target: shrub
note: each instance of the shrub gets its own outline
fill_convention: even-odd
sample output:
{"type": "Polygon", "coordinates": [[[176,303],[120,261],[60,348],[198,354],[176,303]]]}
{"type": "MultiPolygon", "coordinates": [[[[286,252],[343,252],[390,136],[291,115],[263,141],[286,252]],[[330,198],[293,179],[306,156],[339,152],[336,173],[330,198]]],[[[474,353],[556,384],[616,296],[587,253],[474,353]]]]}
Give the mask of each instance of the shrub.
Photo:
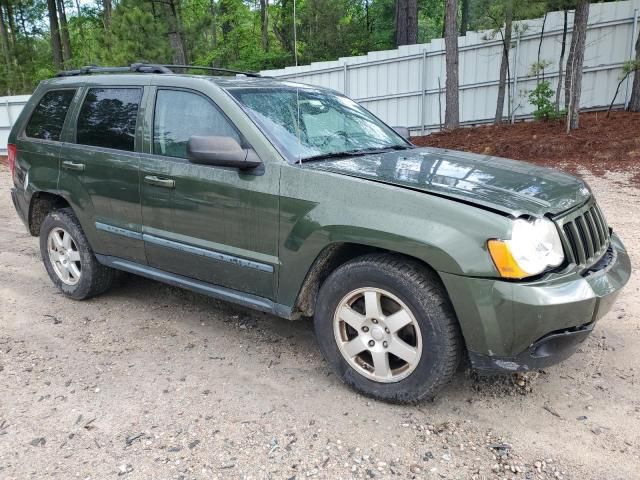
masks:
{"type": "Polygon", "coordinates": [[[554,120],[559,118],[562,116],[562,112],[556,112],[555,106],[552,100],[555,94],[548,81],[543,81],[538,84],[534,90],[530,91],[528,97],[530,103],[536,107],[533,113],[534,118],[537,120],[554,120]]]}

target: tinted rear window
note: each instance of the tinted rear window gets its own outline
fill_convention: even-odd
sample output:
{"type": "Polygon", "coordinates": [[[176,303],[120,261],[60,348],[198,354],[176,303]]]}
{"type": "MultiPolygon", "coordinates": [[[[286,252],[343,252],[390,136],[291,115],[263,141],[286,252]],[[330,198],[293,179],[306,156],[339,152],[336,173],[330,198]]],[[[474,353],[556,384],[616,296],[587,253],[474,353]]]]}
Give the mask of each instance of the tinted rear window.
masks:
{"type": "Polygon", "coordinates": [[[75,94],[75,90],[57,90],[47,92],[42,98],[34,110],[24,132],[27,137],[49,140],[59,141],[65,118],[72,100],[75,94]]]}
{"type": "Polygon", "coordinates": [[[80,111],[77,124],[77,143],[82,144],[130,151],[134,151],[134,143],[136,120],[138,110],[142,94],[142,88],[91,88],[87,94],[80,111]]]}

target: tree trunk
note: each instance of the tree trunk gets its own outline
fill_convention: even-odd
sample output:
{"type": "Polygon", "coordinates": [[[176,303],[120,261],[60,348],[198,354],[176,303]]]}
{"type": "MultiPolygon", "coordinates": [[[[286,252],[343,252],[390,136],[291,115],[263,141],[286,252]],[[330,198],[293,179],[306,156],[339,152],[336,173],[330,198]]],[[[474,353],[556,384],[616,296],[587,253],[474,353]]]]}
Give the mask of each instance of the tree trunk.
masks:
{"type": "Polygon", "coordinates": [[[66,14],[64,6],[64,0],[57,0],[57,7],[60,24],[61,35],[63,52],[63,58],[66,65],[70,62],[72,56],[71,49],[71,45],[67,21],[66,14]]]}
{"type": "Polygon", "coordinates": [[[55,0],[47,0],[48,13],[50,29],[51,44],[53,60],[55,68],[59,70],[63,70],[63,62],[62,49],[59,28],[55,0]]]}
{"type": "MultiPolygon", "coordinates": [[[[640,112],[640,70],[636,70],[634,73],[634,79],[629,103],[628,110],[634,112],[640,112]]],[[[640,31],[635,45],[636,57],[636,62],[640,63],[640,31]]]]}
{"type": "Polygon", "coordinates": [[[211,39],[212,47],[215,48],[217,47],[217,11],[216,4],[215,0],[211,0],[210,4],[211,20],[211,39]]]}
{"type": "Polygon", "coordinates": [[[572,40],[572,44],[573,56],[570,63],[571,69],[571,79],[569,91],[569,105],[567,117],[567,132],[578,128],[579,124],[579,115],[583,64],[586,41],[586,35],[589,13],[589,0],[578,0],[574,20],[574,28],[572,40]]]}
{"type": "Polygon", "coordinates": [[[165,10],[167,17],[169,29],[168,33],[171,46],[173,50],[173,63],[179,65],[186,65],[188,64],[185,46],[184,44],[180,19],[177,9],[175,0],[169,0],[165,5],[165,10]]]}
{"type": "Polygon", "coordinates": [[[418,29],[417,18],[417,0],[396,0],[395,23],[395,34],[396,46],[415,44],[417,43],[417,33],[418,29]]]}
{"type": "Polygon", "coordinates": [[[445,43],[446,65],[446,85],[445,129],[452,130],[459,127],[459,103],[458,80],[458,65],[459,61],[458,52],[457,5],[457,0],[445,0],[445,43]]]}
{"type": "Polygon", "coordinates": [[[5,65],[7,76],[7,84],[8,94],[11,94],[9,83],[11,79],[9,73],[12,68],[11,56],[10,52],[9,37],[6,22],[5,24],[4,14],[0,4],[0,39],[2,43],[2,52],[4,57],[5,65]]]}
{"type": "Polygon", "coordinates": [[[538,48],[537,57],[536,79],[538,84],[540,76],[540,71],[541,73],[542,81],[544,81],[544,67],[541,63],[541,54],[542,44],[544,39],[544,35],[546,23],[548,12],[545,12],[541,29],[538,48]]]}
{"type": "Polygon", "coordinates": [[[105,45],[107,52],[111,52],[112,44],[111,26],[112,12],[112,0],[102,0],[103,9],[102,14],[102,19],[105,35],[104,33],[104,37],[105,45]]]}
{"type": "Polygon", "coordinates": [[[568,10],[564,9],[564,15],[563,32],[561,44],[561,50],[558,69],[558,81],[557,85],[555,101],[555,105],[556,113],[559,113],[560,109],[560,99],[562,88],[562,84],[564,68],[563,67],[565,53],[566,47],[566,41],[568,26],[568,10]]]}
{"type": "MultiPolygon", "coordinates": [[[[15,58],[15,49],[17,45],[16,32],[17,32],[13,10],[13,6],[11,0],[4,0],[6,10],[7,18],[6,18],[9,29],[11,45],[15,58]]],[[[17,60],[13,57],[14,62],[17,60]]]]}
{"type": "Polygon", "coordinates": [[[460,34],[460,36],[465,36],[469,25],[469,14],[470,0],[462,0],[461,11],[460,34]]]}
{"type": "Polygon", "coordinates": [[[565,110],[569,109],[570,96],[570,92],[572,79],[572,68],[574,53],[574,40],[576,33],[576,28],[575,24],[576,20],[575,13],[574,14],[574,22],[571,41],[565,67],[564,94],[565,100],[564,104],[565,110]]]}
{"type": "Polygon", "coordinates": [[[111,28],[112,6],[111,0],[102,0],[103,7],[103,11],[102,15],[103,19],[103,24],[105,31],[110,32],[111,28]]]}
{"type": "Polygon", "coordinates": [[[496,112],[494,120],[494,124],[499,124],[503,121],[504,107],[504,103],[507,83],[507,79],[509,71],[509,57],[511,45],[513,13],[513,5],[512,0],[507,0],[505,4],[505,30],[502,45],[502,55],[499,80],[498,93],[496,108],[496,112]]]}
{"type": "Polygon", "coordinates": [[[268,20],[268,0],[260,0],[260,9],[261,25],[261,29],[262,45],[263,51],[268,52],[269,50],[268,20]]]}

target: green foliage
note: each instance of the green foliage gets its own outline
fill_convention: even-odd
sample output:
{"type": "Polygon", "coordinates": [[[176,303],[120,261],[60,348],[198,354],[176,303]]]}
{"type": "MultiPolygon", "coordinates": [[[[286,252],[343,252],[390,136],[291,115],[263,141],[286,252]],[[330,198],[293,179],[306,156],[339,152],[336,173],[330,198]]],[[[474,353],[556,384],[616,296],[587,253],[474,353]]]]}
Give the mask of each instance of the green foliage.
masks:
{"type": "Polygon", "coordinates": [[[549,60],[540,60],[539,62],[535,62],[531,65],[530,70],[530,74],[534,76],[539,76],[537,75],[543,74],[546,69],[554,63],[549,60]]]}
{"type": "Polygon", "coordinates": [[[555,120],[563,116],[565,112],[557,112],[553,100],[555,93],[548,81],[541,81],[536,87],[536,88],[529,92],[528,97],[530,103],[536,107],[533,113],[535,120],[555,120]]]}
{"type": "Polygon", "coordinates": [[[620,77],[621,79],[625,78],[632,73],[637,71],[640,70],[640,60],[634,59],[633,60],[629,60],[624,63],[622,67],[622,71],[620,77]]]}
{"type": "Polygon", "coordinates": [[[112,22],[112,40],[106,42],[106,49],[103,53],[103,59],[114,64],[130,64],[136,62],[158,63],[167,61],[169,54],[169,46],[167,42],[167,27],[147,9],[142,9],[137,0],[123,0],[114,11],[112,22]]]}
{"type": "MultiPolygon", "coordinates": [[[[62,0],[65,7],[72,57],[65,64],[68,69],[90,64],[123,65],[142,61],[164,63],[173,63],[174,51],[171,35],[175,30],[175,18],[189,63],[249,70],[281,68],[294,63],[296,49],[299,64],[336,59],[340,57],[365,54],[370,51],[395,48],[395,0],[296,0],[297,49],[293,48],[293,0],[268,0],[268,48],[263,48],[260,3],[256,0],[112,0],[113,8],[110,24],[105,22],[102,0],[62,0]],[[173,3],[177,18],[167,13],[173,3]]],[[[54,74],[46,0],[3,0],[1,8],[10,33],[8,57],[0,51],[0,91],[9,94],[30,93],[38,82],[54,74]]],[[[514,20],[540,16],[549,0],[470,0],[470,29],[490,28],[496,31],[502,25],[506,1],[514,2],[514,20]]],[[[418,42],[426,42],[443,35],[444,0],[416,0],[418,7],[418,42]]],[[[572,0],[552,0],[559,4],[572,0]]]]}

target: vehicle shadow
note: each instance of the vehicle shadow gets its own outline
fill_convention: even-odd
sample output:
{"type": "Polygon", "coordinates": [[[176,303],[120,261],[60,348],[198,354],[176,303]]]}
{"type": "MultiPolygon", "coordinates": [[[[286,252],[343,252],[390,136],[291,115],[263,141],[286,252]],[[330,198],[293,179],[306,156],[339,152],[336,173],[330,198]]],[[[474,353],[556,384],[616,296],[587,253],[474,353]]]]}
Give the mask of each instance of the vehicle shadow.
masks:
{"type": "MultiPolygon", "coordinates": [[[[331,380],[331,388],[350,391],[328,368],[318,348],[312,319],[308,318],[292,321],[175,287],[134,275],[122,273],[108,295],[144,305],[160,305],[169,307],[174,313],[167,312],[167,319],[191,330],[195,329],[204,335],[214,332],[225,336],[231,344],[241,345],[248,342],[257,346],[261,343],[278,343],[279,353],[298,355],[304,352],[318,383],[325,385],[327,378],[331,380]],[[208,318],[207,324],[202,323],[202,318],[208,318]],[[175,311],[184,313],[176,317],[175,311]]],[[[471,369],[468,359],[464,358],[453,379],[436,399],[435,403],[450,401],[471,403],[478,398],[505,398],[528,394],[538,374],[533,372],[526,375],[501,374],[493,375],[478,374],[471,369]]],[[[426,407],[433,405],[435,401],[425,401],[420,404],[426,407]]],[[[164,309],[159,309],[157,314],[161,316],[164,309]]]]}

